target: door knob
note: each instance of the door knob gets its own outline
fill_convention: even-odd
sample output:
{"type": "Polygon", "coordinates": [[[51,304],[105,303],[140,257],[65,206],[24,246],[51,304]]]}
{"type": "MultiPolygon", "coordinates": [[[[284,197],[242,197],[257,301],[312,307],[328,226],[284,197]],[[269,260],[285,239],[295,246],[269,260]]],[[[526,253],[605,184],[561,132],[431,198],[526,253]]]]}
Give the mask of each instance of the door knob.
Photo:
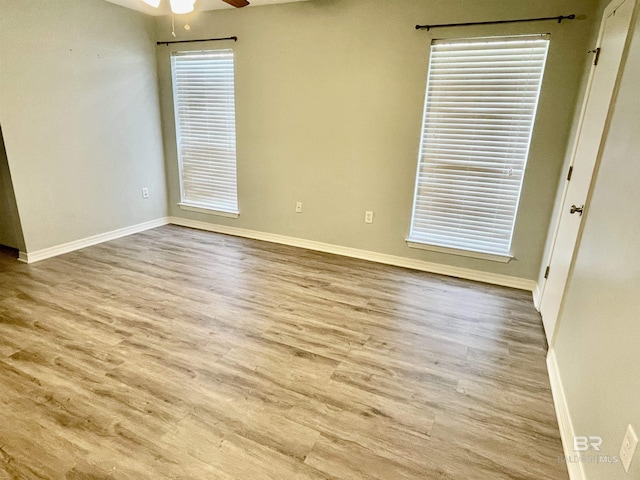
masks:
{"type": "Polygon", "coordinates": [[[579,213],[580,216],[582,216],[584,209],[584,205],[582,205],[579,207],[575,205],[572,205],[570,211],[571,214],[579,213]]]}

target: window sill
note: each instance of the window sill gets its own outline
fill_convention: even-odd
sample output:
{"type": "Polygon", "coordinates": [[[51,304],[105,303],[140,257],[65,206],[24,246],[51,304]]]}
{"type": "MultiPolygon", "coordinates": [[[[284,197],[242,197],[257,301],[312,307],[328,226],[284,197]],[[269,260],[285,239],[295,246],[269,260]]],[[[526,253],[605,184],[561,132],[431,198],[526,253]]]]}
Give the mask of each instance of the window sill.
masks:
{"type": "Polygon", "coordinates": [[[508,263],[514,258],[509,255],[503,255],[480,252],[454,248],[438,246],[414,241],[407,239],[406,242],[409,247],[419,249],[437,252],[480,259],[504,263],[508,263]]]}
{"type": "Polygon", "coordinates": [[[178,206],[183,210],[189,211],[211,215],[213,215],[231,218],[239,218],[239,212],[228,212],[217,210],[211,208],[182,203],[178,203],[178,206]]]}

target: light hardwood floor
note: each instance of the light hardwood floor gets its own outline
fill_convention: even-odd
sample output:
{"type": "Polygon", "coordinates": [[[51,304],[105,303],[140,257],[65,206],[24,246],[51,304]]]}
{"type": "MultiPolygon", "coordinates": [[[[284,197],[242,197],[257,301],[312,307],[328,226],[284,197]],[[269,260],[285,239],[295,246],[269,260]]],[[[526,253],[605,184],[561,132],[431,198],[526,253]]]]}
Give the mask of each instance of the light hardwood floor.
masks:
{"type": "Polygon", "coordinates": [[[562,452],[545,365],[545,343],[540,320],[527,293],[293,248],[176,227],[167,226],[31,265],[21,264],[0,250],[0,479],[330,479],[454,479],[473,480],[528,479],[568,479],[566,468],[558,459],[562,452]]]}

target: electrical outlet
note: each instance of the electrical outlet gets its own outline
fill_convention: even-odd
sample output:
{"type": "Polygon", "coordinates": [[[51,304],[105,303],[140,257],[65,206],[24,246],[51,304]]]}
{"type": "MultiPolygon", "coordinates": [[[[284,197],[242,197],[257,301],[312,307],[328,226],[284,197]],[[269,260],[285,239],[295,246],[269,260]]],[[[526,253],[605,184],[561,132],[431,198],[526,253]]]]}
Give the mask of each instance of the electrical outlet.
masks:
{"type": "Polygon", "coordinates": [[[622,444],[620,451],[620,459],[626,472],[628,473],[635,451],[636,447],[638,443],[638,438],[631,424],[629,424],[626,431],[622,444]]]}
{"type": "Polygon", "coordinates": [[[149,198],[149,189],[147,187],[143,187],[142,190],[142,197],[145,199],[149,198]]]}
{"type": "Polygon", "coordinates": [[[302,213],[302,202],[296,202],[296,210],[295,208],[296,213],[302,213]]]}
{"type": "Polygon", "coordinates": [[[371,224],[372,222],[373,224],[373,211],[366,211],[365,214],[365,223],[371,224]]]}

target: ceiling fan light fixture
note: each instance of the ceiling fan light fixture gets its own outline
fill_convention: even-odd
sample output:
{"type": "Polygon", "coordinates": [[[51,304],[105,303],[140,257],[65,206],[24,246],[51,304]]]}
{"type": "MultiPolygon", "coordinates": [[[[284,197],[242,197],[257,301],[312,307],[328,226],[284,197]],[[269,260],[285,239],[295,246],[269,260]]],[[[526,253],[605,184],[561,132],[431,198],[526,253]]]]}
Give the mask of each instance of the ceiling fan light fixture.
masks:
{"type": "Polygon", "coordinates": [[[144,2],[152,7],[157,8],[159,7],[161,0],[143,0],[144,2]]]}
{"type": "MultiPolygon", "coordinates": [[[[170,0],[170,4],[172,13],[177,14],[184,14],[192,12],[194,9],[195,0],[170,0]]],[[[156,1],[152,0],[150,1],[156,1]]]]}

